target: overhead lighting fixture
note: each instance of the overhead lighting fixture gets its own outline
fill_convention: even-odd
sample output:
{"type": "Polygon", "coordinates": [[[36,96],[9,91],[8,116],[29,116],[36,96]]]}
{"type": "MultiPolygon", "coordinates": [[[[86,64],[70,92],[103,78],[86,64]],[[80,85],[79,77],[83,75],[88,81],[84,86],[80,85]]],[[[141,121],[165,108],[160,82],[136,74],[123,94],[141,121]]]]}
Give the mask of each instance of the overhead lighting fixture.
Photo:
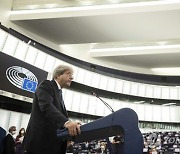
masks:
{"type": "Polygon", "coordinates": [[[165,103],[167,104],[162,104],[162,106],[167,106],[176,105],[176,103],[165,103]]]}
{"type": "Polygon", "coordinates": [[[162,74],[166,75],[168,73],[170,75],[179,75],[180,73],[180,67],[169,67],[167,68],[151,68],[151,70],[157,74],[159,74],[164,75],[162,74]]]}
{"type": "Polygon", "coordinates": [[[127,51],[129,50],[134,51],[139,50],[137,51],[142,50],[146,50],[161,49],[169,49],[174,48],[172,49],[180,48],[180,44],[170,45],[159,45],[143,46],[144,45],[140,46],[133,46],[133,43],[131,47],[122,47],[106,48],[94,48],[90,50],[95,51],[99,51],[99,52],[103,51],[101,52],[106,51],[127,51]]]}
{"type": "Polygon", "coordinates": [[[156,43],[159,45],[165,45],[169,42],[165,41],[161,41],[156,43]]]}
{"type": "MultiPolygon", "coordinates": [[[[62,2],[55,1],[59,5],[55,8],[45,8],[41,1],[36,1],[38,0],[35,1],[35,5],[29,5],[28,1],[24,5],[24,3],[21,5],[13,6],[13,11],[10,12],[10,20],[19,20],[38,19],[55,18],[70,17],[87,16],[102,15],[117,14],[121,14],[136,13],[143,12],[141,13],[147,12],[169,10],[175,10],[179,9],[180,1],[178,0],[164,0],[144,1],[142,2],[138,0],[137,1],[125,2],[125,0],[121,0],[115,4],[113,3],[109,6],[110,2],[106,1],[95,1],[92,5],[82,6],[76,6],[75,4],[80,1],[62,0],[66,4],[62,6],[62,2]],[[69,3],[68,5],[67,7],[67,3],[69,3]],[[76,7],[71,7],[74,6],[76,7]]],[[[110,1],[114,1],[115,2],[119,0],[108,0],[110,1]]],[[[91,0],[88,0],[88,3],[91,3],[91,0]]]]}
{"type": "Polygon", "coordinates": [[[29,40],[27,44],[30,44],[31,42],[31,40],[29,40]]]}
{"type": "Polygon", "coordinates": [[[41,6],[38,4],[36,5],[28,5],[27,8],[31,10],[37,9],[41,6]]]}
{"type": "Polygon", "coordinates": [[[180,40],[164,40],[160,41],[153,41],[133,42],[116,42],[102,43],[98,43],[92,44],[92,46],[90,50],[90,53],[92,57],[101,57],[112,56],[116,56],[135,55],[140,55],[155,54],[174,53],[180,53],[180,40]]]}
{"type": "Polygon", "coordinates": [[[145,102],[146,101],[138,101],[133,103],[137,104],[141,104],[145,102]]]}

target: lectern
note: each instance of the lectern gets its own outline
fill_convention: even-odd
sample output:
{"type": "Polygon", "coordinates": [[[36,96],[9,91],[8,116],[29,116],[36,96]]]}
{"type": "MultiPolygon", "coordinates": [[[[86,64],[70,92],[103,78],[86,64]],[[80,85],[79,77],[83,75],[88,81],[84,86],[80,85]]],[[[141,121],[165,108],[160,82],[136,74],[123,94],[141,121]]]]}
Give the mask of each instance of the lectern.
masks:
{"type": "Polygon", "coordinates": [[[57,132],[57,136],[64,139],[71,140],[72,140],[77,143],[80,142],[95,140],[102,139],[118,135],[124,136],[123,137],[124,142],[121,144],[120,148],[121,154],[143,154],[143,138],[141,133],[138,127],[138,117],[135,111],[129,108],[123,108],[109,115],[104,117],[97,120],[81,126],[81,134],[78,135],[74,137],[71,137],[68,132],[67,129],[59,130],[57,132]]]}

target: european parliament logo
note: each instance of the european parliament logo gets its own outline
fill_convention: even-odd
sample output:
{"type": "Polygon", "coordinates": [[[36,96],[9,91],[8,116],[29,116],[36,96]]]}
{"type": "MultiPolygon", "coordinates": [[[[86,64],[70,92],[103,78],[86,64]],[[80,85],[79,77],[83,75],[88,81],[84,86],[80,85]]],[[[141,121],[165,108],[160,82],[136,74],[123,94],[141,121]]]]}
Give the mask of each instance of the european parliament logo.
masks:
{"type": "Polygon", "coordinates": [[[28,92],[32,92],[34,93],[37,87],[38,83],[38,81],[35,75],[30,71],[25,68],[18,66],[11,66],[13,67],[9,67],[6,71],[6,76],[9,81],[15,86],[23,90],[30,91],[28,92]]]}
{"type": "Polygon", "coordinates": [[[32,92],[35,92],[37,86],[37,82],[35,82],[26,78],[23,80],[23,82],[22,89],[25,90],[32,92]]]}

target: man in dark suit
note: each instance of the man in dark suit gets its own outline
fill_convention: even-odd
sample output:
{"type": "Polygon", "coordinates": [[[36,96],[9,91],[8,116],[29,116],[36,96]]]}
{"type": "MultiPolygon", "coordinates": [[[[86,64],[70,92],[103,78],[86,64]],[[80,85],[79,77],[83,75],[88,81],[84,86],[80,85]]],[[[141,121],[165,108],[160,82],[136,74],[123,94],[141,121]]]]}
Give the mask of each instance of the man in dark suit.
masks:
{"type": "Polygon", "coordinates": [[[62,98],[62,88],[69,87],[73,78],[72,75],[73,71],[71,67],[63,65],[58,65],[53,73],[53,80],[50,81],[48,80],[43,81],[37,88],[33,99],[33,103],[31,115],[25,136],[23,141],[24,149],[27,154],[66,154],[66,148],[67,142],[63,140],[58,138],[56,133],[57,129],[67,128],[70,135],[75,136],[80,133],[80,123],[76,122],[70,121],[62,98]]]}
{"type": "Polygon", "coordinates": [[[9,128],[9,132],[4,139],[3,143],[4,142],[3,154],[15,154],[15,137],[14,139],[13,135],[16,134],[16,127],[15,126],[12,126],[9,128]]]}

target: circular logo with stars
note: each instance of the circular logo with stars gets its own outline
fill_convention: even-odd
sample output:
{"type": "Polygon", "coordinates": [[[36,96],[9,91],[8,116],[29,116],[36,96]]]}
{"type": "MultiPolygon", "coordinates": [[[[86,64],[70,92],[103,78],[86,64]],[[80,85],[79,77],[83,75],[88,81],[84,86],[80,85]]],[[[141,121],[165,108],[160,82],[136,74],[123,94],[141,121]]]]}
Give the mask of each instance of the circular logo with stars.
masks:
{"type": "Polygon", "coordinates": [[[25,68],[18,66],[13,66],[9,67],[6,71],[6,76],[7,78],[11,83],[12,84],[17,87],[24,90],[32,92],[35,92],[38,82],[38,80],[34,74],[32,72],[25,68]]]}

